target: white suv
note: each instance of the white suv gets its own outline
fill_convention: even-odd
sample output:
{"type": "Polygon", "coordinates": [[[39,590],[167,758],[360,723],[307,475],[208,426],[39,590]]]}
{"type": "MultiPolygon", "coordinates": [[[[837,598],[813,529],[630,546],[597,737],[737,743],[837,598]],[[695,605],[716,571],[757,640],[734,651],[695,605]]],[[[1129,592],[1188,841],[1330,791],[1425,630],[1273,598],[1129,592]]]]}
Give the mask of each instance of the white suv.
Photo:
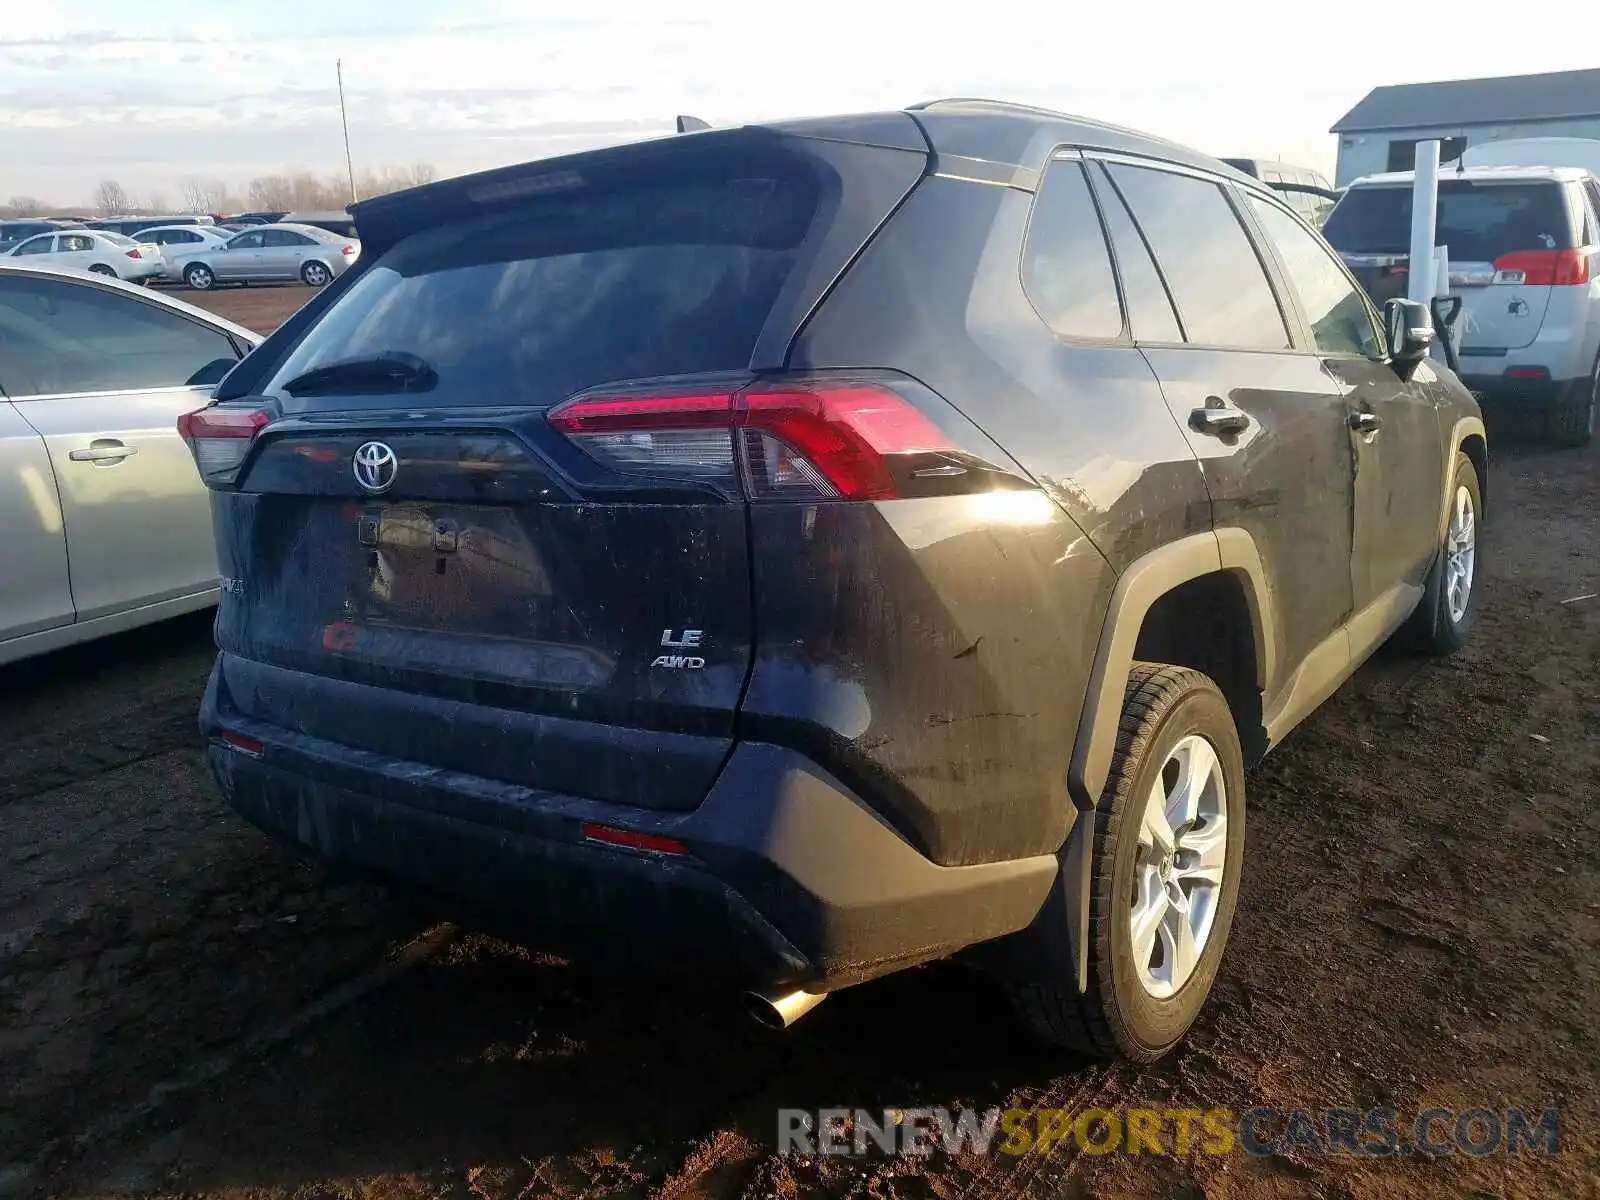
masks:
{"type": "MultiPolygon", "coordinates": [[[[1449,249],[1451,293],[1463,302],[1458,320],[1461,376],[1491,412],[1516,410],[1518,417],[1536,412],[1547,436],[1565,445],[1582,445],[1593,436],[1600,383],[1600,183],[1580,167],[1528,167],[1446,168],[1440,176],[1436,243],[1449,249]]],[[[1405,292],[1412,207],[1412,172],[1372,175],[1352,182],[1321,231],[1379,303],[1405,292]]]]}

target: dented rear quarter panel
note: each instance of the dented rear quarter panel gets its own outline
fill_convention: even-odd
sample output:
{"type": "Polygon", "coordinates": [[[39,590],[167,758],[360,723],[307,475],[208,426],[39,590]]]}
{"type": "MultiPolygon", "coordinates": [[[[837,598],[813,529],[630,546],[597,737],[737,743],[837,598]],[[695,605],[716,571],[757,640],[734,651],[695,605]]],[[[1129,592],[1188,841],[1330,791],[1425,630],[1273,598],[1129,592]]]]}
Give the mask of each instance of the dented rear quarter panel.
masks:
{"type": "Polygon", "coordinates": [[[1024,490],[983,495],[752,510],[752,552],[759,630],[751,681],[738,718],[738,736],[795,746],[828,767],[937,864],[961,866],[1055,852],[1064,842],[1073,810],[1066,788],[1066,766],[1095,646],[1114,580],[1102,556],[1042,491],[1024,490]]]}

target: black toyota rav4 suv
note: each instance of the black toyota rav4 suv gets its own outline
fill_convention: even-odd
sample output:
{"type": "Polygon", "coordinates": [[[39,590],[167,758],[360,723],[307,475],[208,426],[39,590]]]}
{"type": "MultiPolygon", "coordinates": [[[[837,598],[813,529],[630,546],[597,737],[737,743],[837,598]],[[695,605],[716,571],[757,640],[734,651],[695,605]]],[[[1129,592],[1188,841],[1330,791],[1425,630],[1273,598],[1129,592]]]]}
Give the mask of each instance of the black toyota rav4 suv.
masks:
{"type": "Polygon", "coordinates": [[[1006,981],[1025,1020],[1047,1037],[1104,1055],[1159,1056],[1192,1024],[1217,971],[1241,882],[1247,765],[1269,750],[1397,630],[1436,653],[1456,649],[1474,623],[1487,448],[1474,400],[1430,355],[1427,312],[1398,300],[1380,317],[1328,246],[1269,189],[1208,157],[1114,127],[991,102],[945,101],[902,111],[692,133],[448,180],[356,205],[363,259],[252,353],[181,427],[212,494],[223,581],[202,729],[222,792],[247,819],[328,859],[453,898],[552,947],[708,963],[772,1022],[786,1025],[831,990],[958,953],[1006,981]]]}

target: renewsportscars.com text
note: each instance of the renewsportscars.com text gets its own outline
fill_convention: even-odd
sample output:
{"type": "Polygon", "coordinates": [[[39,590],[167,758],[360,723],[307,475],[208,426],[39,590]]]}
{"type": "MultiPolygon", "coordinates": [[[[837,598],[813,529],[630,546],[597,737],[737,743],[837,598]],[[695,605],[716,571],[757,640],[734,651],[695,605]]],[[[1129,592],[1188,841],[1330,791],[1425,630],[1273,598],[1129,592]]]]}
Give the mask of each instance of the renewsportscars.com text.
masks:
{"type": "Polygon", "coordinates": [[[1241,1111],[1222,1108],[1049,1109],[993,1108],[983,1110],[915,1109],[781,1109],[778,1113],[778,1153],[810,1155],[927,1154],[934,1152],[1018,1155],[1076,1151],[1092,1154],[1244,1154],[1261,1157],[1299,1152],[1369,1156],[1522,1153],[1555,1154],[1559,1149],[1559,1110],[1424,1108],[1409,1116],[1391,1108],[1286,1109],[1258,1107],[1241,1111]]]}

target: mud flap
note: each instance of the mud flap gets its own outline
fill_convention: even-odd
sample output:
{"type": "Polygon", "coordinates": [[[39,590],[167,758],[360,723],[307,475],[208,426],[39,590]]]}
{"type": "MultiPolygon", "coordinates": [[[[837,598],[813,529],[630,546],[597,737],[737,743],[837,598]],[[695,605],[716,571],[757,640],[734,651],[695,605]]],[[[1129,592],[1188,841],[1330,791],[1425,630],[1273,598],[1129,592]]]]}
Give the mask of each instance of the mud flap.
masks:
{"type": "Polygon", "coordinates": [[[1071,978],[1080,994],[1087,986],[1090,896],[1095,822],[1095,809],[1079,809],[1067,839],[1057,856],[1060,870],[1037,916],[1026,928],[1005,937],[968,948],[960,957],[971,965],[1007,979],[1061,982],[1071,978]]]}

